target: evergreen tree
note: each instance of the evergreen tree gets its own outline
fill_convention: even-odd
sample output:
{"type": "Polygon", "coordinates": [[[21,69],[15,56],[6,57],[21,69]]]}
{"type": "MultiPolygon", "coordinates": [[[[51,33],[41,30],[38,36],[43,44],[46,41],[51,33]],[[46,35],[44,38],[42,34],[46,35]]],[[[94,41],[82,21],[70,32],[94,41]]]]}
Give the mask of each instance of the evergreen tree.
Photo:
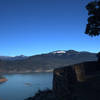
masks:
{"type": "Polygon", "coordinates": [[[89,15],[88,19],[88,23],[86,27],[86,32],[84,32],[90,36],[95,36],[100,35],[100,0],[99,1],[95,1],[88,3],[88,6],[87,4],[86,8],[88,11],[88,17],[89,15]]]}
{"type": "MultiPolygon", "coordinates": [[[[86,5],[86,9],[88,10],[88,17],[89,15],[88,19],[88,23],[86,27],[86,32],[84,32],[90,36],[96,36],[100,35],[100,0],[97,1],[94,1],[87,4],[89,5],[86,5]]],[[[98,61],[99,63],[100,61],[100,51],[97,55],[98,61]]]]}

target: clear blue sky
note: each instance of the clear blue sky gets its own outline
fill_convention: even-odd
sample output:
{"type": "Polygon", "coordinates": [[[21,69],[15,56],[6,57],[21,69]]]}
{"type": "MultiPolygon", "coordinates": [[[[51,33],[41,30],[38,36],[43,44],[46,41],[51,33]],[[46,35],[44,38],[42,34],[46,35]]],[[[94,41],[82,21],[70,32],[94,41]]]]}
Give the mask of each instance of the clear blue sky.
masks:
{"type": "Polygon", "coordinates": [[[87,12],[85,8],[85,6],[88,2],[93,0],[0,0],[0,55],[7,55],[14,56],[22,54],[27,55],[32,55],[37,54],[44,53],[57,50],[67,50],[72,49],[80,51],[89,51],[96,52],[100,51],[100,36],[92,38],[84,34],[87,21],[87,12]]]}

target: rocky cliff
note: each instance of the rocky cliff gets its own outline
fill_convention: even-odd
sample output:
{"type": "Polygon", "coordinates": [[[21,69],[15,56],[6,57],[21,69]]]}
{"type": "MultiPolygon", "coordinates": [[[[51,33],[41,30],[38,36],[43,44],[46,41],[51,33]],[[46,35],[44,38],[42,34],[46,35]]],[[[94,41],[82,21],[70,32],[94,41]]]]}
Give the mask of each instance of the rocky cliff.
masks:
{"type": "Polygon", "coordinates": [[[69,66],[67,67],[57,69],[56,68],[54,72],[53,87],[53,92],[55,95],[57,99],[58,100],[66,100],[66,96],[68,100],[72,100],[73,96],[72,98],[73,87],[76,83],[76,76],[73,66],[69,66]]]}
{"type": "Polygon", "coordinates": [[[70,66],[62,68],[56,69],[54,71],[53,88],[53,92],[55,95],[57,99],[58,100],[99,100],[97,99],[96,98],[96,97],[100,98],[100,94],[99,96],[100,90],[100,85],[99,87],[100,81],[100,65],[99,63],[94,61],[95,62],[88,62],[77,64],[70,66]]]}
{"type": "Polygon", "coordinates": [[[96,62],[97,61],[93,61],[91,62],[86,62],[78,64],[74,64],[74,65],[61,68],[58,68],[54,70],[53,75],[53,87],[52,91],[48,91],[40,92],[33,97],[26,100],[29,100],[99,100],[100,98],[100,63],[96,62]],[[51,95],[53,98],[51,99],[51,95]]]}

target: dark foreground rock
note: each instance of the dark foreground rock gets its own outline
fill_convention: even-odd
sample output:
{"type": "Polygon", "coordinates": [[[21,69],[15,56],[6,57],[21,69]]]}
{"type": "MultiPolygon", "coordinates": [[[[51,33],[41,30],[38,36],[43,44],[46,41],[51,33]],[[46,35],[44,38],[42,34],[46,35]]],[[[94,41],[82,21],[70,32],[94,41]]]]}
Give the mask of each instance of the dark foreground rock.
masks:
{"type": "Polygon", "coordinates": [[[57,100],[52,91],[53,90],[47,90],[41,91],[39,90],[35,95],[34,97],[30,97],[27,99],[24,100],[57,100]]]}
{"type": "Polygon", "coordinates": [[[91,62],[86,62],[69,66],[62,68],[55,69],[54,73],[53,86],[53,92],[55,95],[57,99],[58,100],[100,100],[100,63],[96,62],[97,61],[93,61],[91,62]]]}

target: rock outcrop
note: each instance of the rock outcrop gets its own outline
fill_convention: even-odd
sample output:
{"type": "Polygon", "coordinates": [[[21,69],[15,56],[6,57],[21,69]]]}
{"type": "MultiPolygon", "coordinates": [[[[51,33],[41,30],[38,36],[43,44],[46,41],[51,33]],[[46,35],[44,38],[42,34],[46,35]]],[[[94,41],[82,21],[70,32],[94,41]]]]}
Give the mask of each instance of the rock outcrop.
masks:
{"type": "Polygon", "coordinates": [[[70,66],[69,67],[59,68],[60,69],[55,69],[54,73],[53,86],[53,91],[57,99],[58,100],[66,100],[66,96],[68,100],[72,100],[73,96],[72,96],[74,89],[73,91],[73,87],[76,83],[76,75],[74,69],[74,67],[70,66]]]}
{"type": "Polygon", "coordinates": [[[30,97],[27,99],[24,100],[57,100],[55,96],[52,91],[53,90],[48,90],[40,91],[40,90],[34,95],[36,96],[30,97]]]}
{"type": "Polygon", "coordinates": [[[26,100],[99,100],[100,98],[100,63],[96,62],[97,61],[93,61],[91,62],[86,62],[78,64],[76,64],[74,65],[61,68],[58,68],[54,70],[53,77],[53,88],[51,92],[51,90],[42,92],[39,92],[33,97],[26,100]],[[52,99],[51,97],[52,95],[52,99]]]}
{"type": "MultiPolygon", "coordinates": [[[[56,68],[54,72],[53,87],[53,92],[55,95],[57,99],[58,100],[77,100],[78,97],[78,100],[82,100],[83,97],[84,99],[83,100],[95,100],[97,99],[93,99],[94,95],[98,93],[100,93],[100,85],[99,87],[100,79],[100,65],[99,63],[94,61],[95,62],[88,62],[77,64],[70,66],[62,68],[57,69],[56,68]],[[91,92],[91,89],[92,88],[93,90],[92,91],[94,91],[95,92],[91,92]],[[85,88],[86,90],[86,91],[84,90],[85,88]],[[96,88],[93,88],[94,87],[96,88]]],[[[95,95],[98,96],[100,97],[99,95],[95,95]]]]}
{"type": "Polygon", "coordinates": [[[2,83],[8,81],[6,78],[2,77],[1,79],[0,77],[0,83],[2,83]]]}

